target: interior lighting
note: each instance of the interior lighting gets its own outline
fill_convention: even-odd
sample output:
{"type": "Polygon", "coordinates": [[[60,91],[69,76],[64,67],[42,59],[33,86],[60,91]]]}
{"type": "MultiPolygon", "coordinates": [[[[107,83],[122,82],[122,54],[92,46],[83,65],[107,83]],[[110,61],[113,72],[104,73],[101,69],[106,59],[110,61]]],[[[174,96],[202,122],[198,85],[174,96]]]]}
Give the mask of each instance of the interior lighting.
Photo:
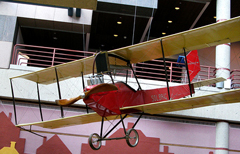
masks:
{"type": "Polygon", "coordinates": [[[166,35],[166,33],[164,32],[162,32],[162,35],[166,35]]]}
{"type": "Polygon", "coordinates": [[[179,7],[175,7],[175,10],[179,10],[181,8],[179,7]]]}
{"type": "Polygon", "coordinates": [[[118,37],[118,35],[116,34],[114,34],[114,37],[118,37]]]}
{"type": "Polygon", "coordinates": [[[216,19],[216,16],[212,17],[215,19],[216,19]]]}
{"type": "Polygon", "coordinates": [[[172,23],[172,20],[168,20],[168,23],[172,23]]]}
{"type": "Polygon", "coordinates": [[[121,21],[117,21],[117,24],[122,24],[122,22],[121,21]]]}

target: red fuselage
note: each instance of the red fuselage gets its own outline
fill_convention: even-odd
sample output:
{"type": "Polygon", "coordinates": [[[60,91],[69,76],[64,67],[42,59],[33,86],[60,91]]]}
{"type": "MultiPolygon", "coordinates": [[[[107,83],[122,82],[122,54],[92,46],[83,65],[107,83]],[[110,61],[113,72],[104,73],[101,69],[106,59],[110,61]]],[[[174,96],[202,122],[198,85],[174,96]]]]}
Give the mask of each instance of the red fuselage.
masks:
{"type": "MultiPolygon", "coordinates": [[[[114,84],[118,87],[118,90],[106,92],[101,92],[90,95],[89,97],[84,99],[84,102],[91,108],[101,116],[104,117],[112,115],[118,115],[123,114],[120,109],[120,108],[124,107],[131,106],[146,104],[163,101],[169,100],[167,87],[148,90],[142,90],[136,91],[126,84],[122,82],[118,82],[114,84]]],[[[190,95],[189,85],[182,85],[178,86],[174,86],[169,88],[170,94],[170,98],[172,99],[176,99],[184,97],[190,95]]],[[[139,112],[137,111],[129,110],[128,113],[139,112]]]]}

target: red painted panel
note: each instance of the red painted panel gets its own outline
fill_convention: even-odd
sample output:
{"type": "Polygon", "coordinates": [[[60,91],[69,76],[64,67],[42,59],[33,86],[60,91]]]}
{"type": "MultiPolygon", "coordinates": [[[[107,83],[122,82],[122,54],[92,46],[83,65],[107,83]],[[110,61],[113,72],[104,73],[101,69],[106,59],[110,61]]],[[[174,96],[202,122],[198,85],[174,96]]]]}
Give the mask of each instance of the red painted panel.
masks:
{"type": "Polygon", "coordinates": [[[10,147],[11,141],[15,141],[16,142],[16,146],[15,147],[17,151],[21,154],[25,153],[24,152],[25,143],[25,139],[19,138],[20,130],[20,128],[14,126],[10,119],[9,116],[8,118],[4,112],[1,112],[0,115],[0,149],[2,149],[4,147],[10,147]]]}
{"type": "Polygon", "coordinates": [[[189,69],[190,80],[191,82],[196,75],[197,75],[200,70],[200,64],[197,50],[194,50],[190,52],[189,53],[187,56],[188,69],[189,69]]]}
{"type": "Polygon", "coordinates": [[[70,150],[67,147],[58,136],[59,135],[55,135],[47,141],[43,143],[43,145],[38,148],[36,153],[39,154],[71,154],[70,150]]]}

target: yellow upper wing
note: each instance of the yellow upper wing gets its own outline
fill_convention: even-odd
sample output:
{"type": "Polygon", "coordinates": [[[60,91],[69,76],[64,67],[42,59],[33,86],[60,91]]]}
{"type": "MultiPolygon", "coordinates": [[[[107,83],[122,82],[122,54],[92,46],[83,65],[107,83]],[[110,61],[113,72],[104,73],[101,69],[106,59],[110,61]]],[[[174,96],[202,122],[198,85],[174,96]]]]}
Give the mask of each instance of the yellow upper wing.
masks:
{"type": "MultiPolygon", "coordinates": [[[[162,52],[161,47],[160,40],[162,40],[165,56],[169,56],[177,54],[182,53],[184,48],[188,51],[199,49],[224,43],[228,43],[233,42],[240,41],[240,16],[232,19],[202,27],[187,31],[167,36],[149,41],[130,46],[125,47],[114,50],[108,51],[108,53],[114,54],[122,57],[128,60],[132,63],[136,63],[156,59],[162,57],[162,52]]],[[[15,77],[14,78],[20,77],[39,83],[46,84],[51,83],[56,81],[56,76],[55,69],[56,69],[60,80],[64,80],[68,78],[74,77],[81,76],[81,73],[86,74],[92,73],[93,64],[94,56],[86,58],[67,63],[44,69],[39,71],[24,75],[15,77]]],[[[122,65],[123,62],[114,58],[110,58],[110,64],[122,65]]]]}

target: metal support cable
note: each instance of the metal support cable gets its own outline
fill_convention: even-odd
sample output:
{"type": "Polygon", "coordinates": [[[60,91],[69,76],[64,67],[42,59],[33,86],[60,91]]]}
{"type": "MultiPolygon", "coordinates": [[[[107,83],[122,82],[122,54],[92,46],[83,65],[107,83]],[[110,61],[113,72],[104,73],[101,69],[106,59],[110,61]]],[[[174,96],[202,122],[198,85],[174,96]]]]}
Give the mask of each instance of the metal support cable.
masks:
{"type": "Polygon", "coordinates": [[[136,19],[137,5],[137,0],[136,0],[135,11],[134,18],[133,29],[132,42],[132,46],[134,43],[134,37],[135,33],[136,19]]]}

